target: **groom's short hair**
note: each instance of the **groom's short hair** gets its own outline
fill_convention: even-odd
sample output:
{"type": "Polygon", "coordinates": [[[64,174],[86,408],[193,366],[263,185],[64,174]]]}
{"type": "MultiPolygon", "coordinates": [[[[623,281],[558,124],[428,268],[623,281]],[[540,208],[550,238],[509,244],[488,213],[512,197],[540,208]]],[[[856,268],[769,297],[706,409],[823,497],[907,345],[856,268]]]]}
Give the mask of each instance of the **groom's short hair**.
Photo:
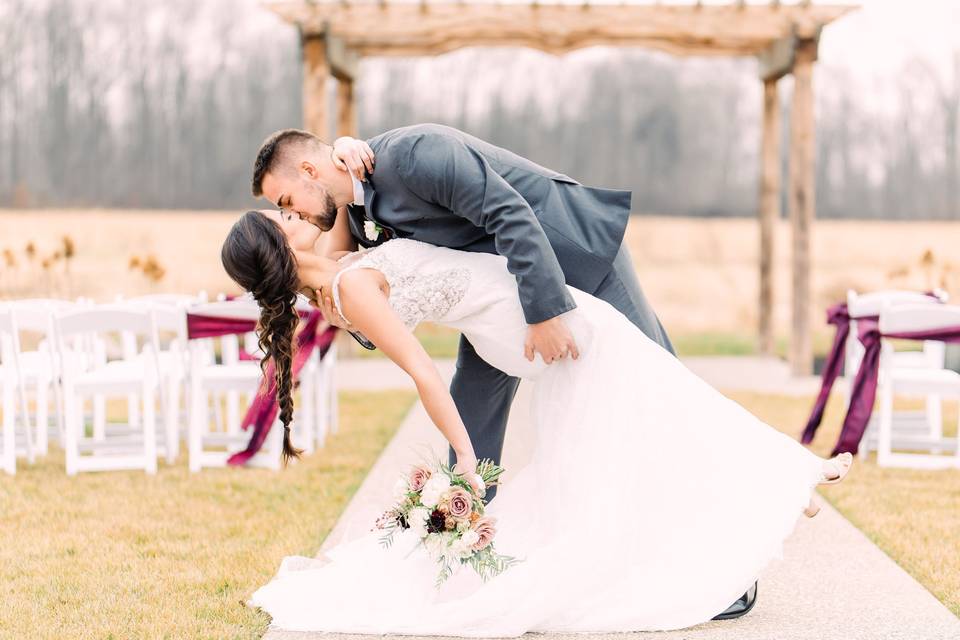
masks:
{"type": "Polygon", "coordinates": [[[256,156],[252,180],[252,190],[253,196],[258,197],[262,195],[262,184],[265,174],[274,171],[290,160],[289,150],[305,145],[322,145],[326,144],[315,135],[307,131],[296,129],[284,129],[271,134],[262,144],[256,156]]]}

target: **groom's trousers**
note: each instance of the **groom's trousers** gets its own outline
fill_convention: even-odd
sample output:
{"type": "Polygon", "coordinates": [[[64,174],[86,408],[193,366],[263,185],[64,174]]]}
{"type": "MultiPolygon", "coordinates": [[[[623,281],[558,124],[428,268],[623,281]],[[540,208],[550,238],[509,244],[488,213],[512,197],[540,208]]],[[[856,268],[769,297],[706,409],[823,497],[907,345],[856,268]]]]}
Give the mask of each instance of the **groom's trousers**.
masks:
{"type": "MultiPolygon", "coordinates": [[[[489,458],[500,463],[508,416],[519,382],[518,378],[510,376],[488,364],[479,357],[468,340],[461,335],[457,364],[450,391],[469,434],[478,459],[489,458]]],[[[592,294],[614,306],[649,337],[674,354],[673,348],[664,328],[642,292],[625,242],[620,248],[610,271],[592,294]]],[[[452,466],[456,461],[455,452],[450,447],[448,460],[452,466]]],[[[487,494],[488,499],[495,497],[496,487],[492,487],[487,494]]]]}

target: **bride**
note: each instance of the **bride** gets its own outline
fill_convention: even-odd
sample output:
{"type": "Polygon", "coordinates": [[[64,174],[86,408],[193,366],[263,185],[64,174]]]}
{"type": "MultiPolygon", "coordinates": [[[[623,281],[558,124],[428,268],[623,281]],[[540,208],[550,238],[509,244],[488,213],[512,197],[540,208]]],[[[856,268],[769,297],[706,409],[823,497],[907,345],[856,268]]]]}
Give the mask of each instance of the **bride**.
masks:
{"type": "Polygon", "coordinates": [[[710,620],[750,587],[769,561],[782,555],[782,545],[802,512],[811,517],[818,509],[810,495],[816,484],[841,481],[853,460],[848,453],[826,461],[766,424],[701,380],[606,302],[571,287],[577,307],[562,315],[580,348],[580,357],[550,364],[524,357],[525,324],[516,285],[503,256],[435,246],[411,239],[398,239],[333,260],[312,253],[320,230],[294,215],[276,211],[249,211],[233,226],[222,248],[225,270],[262,305],[261,343],[276,365],[286,457],[299,454],[288,438],[292,412],[291,351],[297,293],[332,295],[338,313],[412,377],[428,414],[457,454],[455,471],[470,472],[477,463],[467,431],[434,364],[410,330],[425,320],[462,331],[483,359],[504,372],[533,381],[532,415],[537,444],[529,462],[505,483],[485,511],[497,520],[496,549],[523,561],[484,583],[466,566],[436,589],[436,565],[416,544],[411,530],[402,531],[388,550],[381,548],[377,530],[331,549],[320,560],[291,555],[283,560],[276,577],[254,593],[248,603],[270,613],[275,629],[356,633],[512,637],[528,632],[608,632],[679,629],[710,620]]]}

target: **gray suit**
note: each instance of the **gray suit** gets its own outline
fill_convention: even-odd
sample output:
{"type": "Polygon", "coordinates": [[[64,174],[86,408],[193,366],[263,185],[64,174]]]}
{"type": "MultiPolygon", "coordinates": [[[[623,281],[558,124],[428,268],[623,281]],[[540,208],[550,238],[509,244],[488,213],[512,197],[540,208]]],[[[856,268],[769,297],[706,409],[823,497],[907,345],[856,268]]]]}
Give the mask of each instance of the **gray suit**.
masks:
{"type": "MultiPolygon", "coordinates": [[[[568,177],[456,129],[436,124],[421,124],[390,130],[366,141],[375,152],[375,172],[364,185],[366,215],[386,229],[389,237],[405,237],[462,250],[498,253],[506,257],[508,270],[517,277],[520,302],[528,324],[550,319],[576,306],[565,283],[610,302],[651,338],[673,352],[668,336],[639,287],[623,238],[630,211],[630,191],[587,187],[568,177]]],[[[461,336],[457,368],[450,390],[465,423],[478,457],[500,461],[508,413],[519,381],[479,359],[469,342],[461,336]]],[[[362,246],[371,246],[363,232],[363,211],[350,207],[350,230],[362,246]]],[[[452,448],[449,453],[451,465],[455,460],[452,448]]]]}

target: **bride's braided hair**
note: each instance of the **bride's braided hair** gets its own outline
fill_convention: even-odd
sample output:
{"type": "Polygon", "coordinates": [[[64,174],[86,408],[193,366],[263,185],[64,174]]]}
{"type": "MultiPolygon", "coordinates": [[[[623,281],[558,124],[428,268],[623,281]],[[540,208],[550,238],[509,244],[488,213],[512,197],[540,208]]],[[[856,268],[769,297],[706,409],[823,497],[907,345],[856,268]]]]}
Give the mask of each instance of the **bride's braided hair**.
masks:
{"type": "Polygon", "coordinates": [[[257,211],[248,211],[233,225],[224,242],[221,252],[221,260],[228,275],[245,290],[251,292],[262,310],[258,324],[258,346],[267,355],[260,363],[265,374],[268,359],[274,363],[277,400],[280,408],[279,417],[284,429],[283,444],[283,463],[287,463],[291,457],[299,458],[304,451],[293,446],[290,437],[293,412],[293,377],[292,372],[295,328],[300,320],[295,308],[298,283],[296,258],[278,224],[257,211]]]}

